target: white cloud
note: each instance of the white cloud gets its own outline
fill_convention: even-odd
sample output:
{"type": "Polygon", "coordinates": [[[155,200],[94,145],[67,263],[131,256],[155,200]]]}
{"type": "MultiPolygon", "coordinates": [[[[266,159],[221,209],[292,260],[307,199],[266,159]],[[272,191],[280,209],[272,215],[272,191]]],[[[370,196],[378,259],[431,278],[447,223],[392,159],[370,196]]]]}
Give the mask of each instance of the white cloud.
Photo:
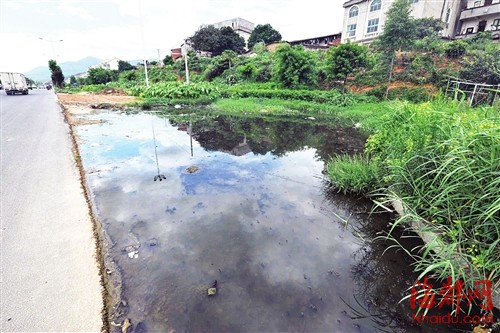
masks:
{"type": "Polygon", "coordinates": [[[81,2],[79,3],[78,1],[72,0],[66,0],[60,2],[58,8],[61,14],[66,15],[76,16],[82,19],[87,20],[93,20],[93,18],[91,14],[85,9],[81,6],[81,2]]]}

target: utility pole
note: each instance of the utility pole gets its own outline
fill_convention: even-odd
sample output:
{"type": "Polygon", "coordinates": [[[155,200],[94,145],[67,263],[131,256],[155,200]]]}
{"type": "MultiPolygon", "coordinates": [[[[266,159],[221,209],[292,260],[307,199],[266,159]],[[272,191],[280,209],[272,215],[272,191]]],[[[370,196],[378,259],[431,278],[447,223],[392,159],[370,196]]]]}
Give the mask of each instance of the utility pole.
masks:
{"type": "Polygon", "coordinates": [[[160,55],[160,49],[157,49],[158,55],[159,66],[162,67],[163,65],[160,55]]]}
{"type": "Polygon", "coordinates": [[[189,77],[188,60],[187,42],[187,40],[185,40],[184,43],[184,48],[183,46],[184,54],[185,65],[186,79],[186,84],[189,84],[189,77]]]}

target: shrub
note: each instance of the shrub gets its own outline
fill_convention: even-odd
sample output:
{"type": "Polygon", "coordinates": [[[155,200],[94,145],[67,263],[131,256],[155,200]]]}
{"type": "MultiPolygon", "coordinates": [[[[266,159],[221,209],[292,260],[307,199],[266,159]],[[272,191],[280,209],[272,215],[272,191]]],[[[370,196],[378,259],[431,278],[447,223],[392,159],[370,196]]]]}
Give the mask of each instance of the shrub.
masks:
{"type": "Polygon", "coordinates": [[[466,54],[467,48],[467,43],[461,40],[456,40],[446,44],[444,51],[447,57],[452,59],[461,57],[466,54]]]}
{"type": "Polygon", "coordinates": [[[153,84],[148,87],[142,85],[131,88],[132,95],[148,98],[184,99],[196,99],[205,97],[214,101],[219,95],[219,90],[216,86],[204,83],[193,83],[188,85],[178,82],[169,82],[163,83],[153,84]]]}

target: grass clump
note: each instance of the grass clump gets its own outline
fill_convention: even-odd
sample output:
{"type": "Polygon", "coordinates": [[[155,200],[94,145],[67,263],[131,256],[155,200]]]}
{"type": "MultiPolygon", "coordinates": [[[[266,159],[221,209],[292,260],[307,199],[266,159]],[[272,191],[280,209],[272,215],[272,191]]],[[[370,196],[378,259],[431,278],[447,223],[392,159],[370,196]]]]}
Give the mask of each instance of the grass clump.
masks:
{"type": "Polygon", "coordinates": [[[339,155],[327,164],[326,169],[327,173],[333,181],[333,187],[344,194],[349,193],[366,193],[378,188],[379,184],[380,184],[379,177],[380,170],[378,164],[374,161],[360,155],[349,156],[347,155],[339,155]]]}

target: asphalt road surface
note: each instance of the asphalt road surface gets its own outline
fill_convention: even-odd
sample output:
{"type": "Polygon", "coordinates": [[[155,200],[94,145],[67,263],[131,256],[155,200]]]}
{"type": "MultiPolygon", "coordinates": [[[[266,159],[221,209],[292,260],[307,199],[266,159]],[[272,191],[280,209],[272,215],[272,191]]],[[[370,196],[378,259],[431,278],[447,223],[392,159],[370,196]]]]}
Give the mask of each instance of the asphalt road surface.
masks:
{"type": "Polygon", "coordinates": [[[1,303],[0,332],[99,332],[102,326],[101,314],[102,306],[102,297],[91,222],[76,166],[73,157],[68,125],[64,121],[63,114],[53,91],[41,90],[31,90],[29,95],[7,96],[2,89],[0,93],[1,127],[1,252],[0,299],[1,303]]]}

